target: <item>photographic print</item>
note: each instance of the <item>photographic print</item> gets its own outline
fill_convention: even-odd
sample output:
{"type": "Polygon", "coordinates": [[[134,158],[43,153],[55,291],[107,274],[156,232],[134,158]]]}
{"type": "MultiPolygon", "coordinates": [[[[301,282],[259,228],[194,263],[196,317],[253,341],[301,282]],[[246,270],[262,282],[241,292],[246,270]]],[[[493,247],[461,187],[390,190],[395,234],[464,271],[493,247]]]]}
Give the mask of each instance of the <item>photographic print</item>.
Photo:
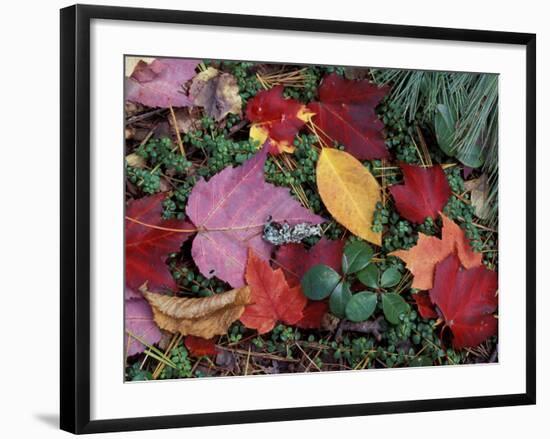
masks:
{"type": "Polygon", "coordinates": [[[489,73],[431,71],[199,59],[125,56],[124,124],[125,208],[125,381],[132,381],[347,371],[412,367],[467,365],[498,362],[498,75],[489,73]]]}

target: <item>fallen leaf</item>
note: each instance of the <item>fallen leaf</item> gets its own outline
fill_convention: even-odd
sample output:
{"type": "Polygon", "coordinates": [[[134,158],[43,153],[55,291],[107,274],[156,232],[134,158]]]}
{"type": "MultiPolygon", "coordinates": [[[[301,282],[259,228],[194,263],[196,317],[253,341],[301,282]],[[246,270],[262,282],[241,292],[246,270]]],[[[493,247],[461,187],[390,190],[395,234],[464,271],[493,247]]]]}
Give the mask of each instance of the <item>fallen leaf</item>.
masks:
{"type": "Polygon", "coordinates": [[[185,107],[193,104],[185,92],[183,87],[195,74],[195,70],[199,61],[186,59],[160,58],[148,63],[141,60],[137,63],[130,77],[126,78],[125,86],[126,100],[142,104],[151,107],[156,107],[167,108],[171,106],[176,107],[185,107]]]}
{"type": "Polygon", "coordinates": [[[482,219],[487,219],[490,212],[490,207],[488,202],[489,188],[488,180],[486,174],[484,174],[478,178],[464,182],[465,189],[471,193],[470,199],[475,211],[476,216],[482,219]]]}
{"type": "MultiPolygon", "coordinates": [[[[175,118],[176,122],[176,126],[179,132],[186,134],[192,131],[200,130],[202,126],[201,121],[201,115],[202,111],[198,108],[188,108],[178,108],[174,110],[175,118]]],[[[170,126],[174,129],[174,122],[172,117],[168,118],[170,126]]]]}
{"type": "Polygon", "coordinates": [[[482,265],[482,254],[473,252],[463,230],[455,223],[441,213],[442,223],[442,239],[435,237],[419,233],[419,237],[416,245],[408,250],[400,250],[392,252],[388,255],[401,258],[406,264],[407,269],[413,274],[414,278],[411,286],[416,289],[425,290],[431,289],[433,284],[434,270],[436,265],[456,250],[459,258],[463,266],[467,268],[473,268],[482,265]]]}
{"type": "Polygon", "coordinates": [[[252,329],[257,329],[259,334],[270,332],[278,321],[292,326],[303,318],[303,310],[307,301],[306,297],[302,294],[300,287],[290,288],[281,269],[272,269],[269,264],[258,257],[250,249],[246,273],[246,280],[250,290],[251,304],[247,306],[240,319],[245,326],[252,329]]]}
{"type": "Polygon", "coordinates": [[[241,110],[242,102],[237,82],[234,76],[228,73],[223,73],[213,67],[209,67],[194,77],[189,90],[189,95],[193,101],[194,105],[203,107],[207,115],[208,115],[218,122],[230,113],[235,114],[240,114],[241,110]]]}
{"type": "Polygon", "coordinates": [[[421,317],[425,319],[437,319],[438,315],[436,309],[431,301],[428,292],[422,291],[412,295],[414,299],[417,306],[418,311],[421,317]]]}
{"type": "Polygon", "coordinates": [[[445,173],[440,165],[435,165],[429,168],[405,164],[400,164],[404,179],[404,185],[395,185],[390,187],[390,191],[395,201],[396,208],[401,215],[408,220],[419,224],[424,222],[428,216],[435,219],[440,211],[442,211],[450,196],[451,192],[445,173]]]}
{"type": "Polygon", "coordinates": [[[125,238],[126,298],[140,298],[139,288],[147,281],[149,287],[158,290],[174,290],[177,286],[165,262],[169,254],[179,251],[181,245],[193,232],[186,233],[173,231],[167,229],[188,230],[193,228],[191,224],[183,220],[172,219],[168,220],[162,220],[162,202],[165,197],[162,193],[132,201],[127,205],[125,227],[125,238]]]}
{"type": "Polygon", "coordinates": [[[369,171],[355,158],[346,152],[331,148],[323,148],[317,164],[317,184],[320,196],[327,209],[337,221],[357,236],[377,245],[381,245],[381,233],[372,232],[373,215],[377,204],[381,199],[379,184],[369,171]]]}
{"type": "Polygon", "coordinates": [[[218,335],[226,334],[229,326],[241,316],[247,304],[250,303],[250,291],[249,286],[202,298],[184,298],[158,294],[148,291],[145,287],[140,290],[152,308],[155,321],[160,328],[172,333],[180,333],[187,336],[191,335],[208,339],[218,335]]]}
{"type": "Polygon", "coordinates": [[[284,99],[283,94],[284,86],[276,86],[269,90],[258,92],[255,97],[249,100],[246,109],[246,116],[248,120],[252,122],[250,130],[250,138],[259,142],[262,146],[268,143],[270,154],[279,154],[283,152],[293,153],[294,149],[293,142],[295,137],[298,132],[311,117],[313,115],[305,105],[293,99],[284,99]]]}
{"type": "Polygon", "coordinates": [[[317,135],[327,144],[332,146],[335,141],[345,146],[347,152],[360,160],[389,158],[383,134],[384,125],[375,112],[375,108],[387,93],[390,87],[379,87],[366,80],[357,81],[345,79],[336,74],[330,74],[323,79],[319,89],[319,102],[311,102],[308,106],[314,114],[312,120],[317,129],[317,135]]]}
{"type": "Polygon", "coordinates": [[[263,228],[269,217],[274,221],[282,223],[286,221],[289,225],[306,222],[313,224],[320,224],[324,219],[308,210],[292,197],[288,189],[267,183],[264,178],[264,166],[268,151],[264,148],[238,168],[227,167],[208,181],[201,179],[195,185],[189,197],[186,212],[189,218],[199,230],[192,244],[192,256],[201,273],[207,278],[214,276],[227,282],[234,288],[244,285],[244,277],[248,248],[252,248],[261,259],[269,260],[274,246],[262,238],[263,228]]]}
{"type": "Polygon", "coordinates": [[[144,351],[145,346],[132,335],[136,336],[150,345],[160,342],[162,336],[161,332],[153,320],[153,314],[148,303],[142,298],[130,299],[125,300],[125,330],[131,334],[126,333],[126,355],[131,356],[144,351]]]}
{"type": "Polygon", "coordinates": [[[127,155],[126,155],[125,159],[126,159],[127,164],[132,167],[142,169],[146,167],[146,160],[141,156],[136,153],[132,153],[127,155]]]}
{"type": "Polygon", "coordinates": [[[342,275],[341,265],[344,243],[344,241],[338,240],[329,240],[323,237],[312,248],[308,250],[301,244],[286,244],[279,247],[276,253],[274,264],[282,269],[285,275],[286,280],[291,287],[299,285],[303,276],[309,269],[315,265],[322,264],[332,268],[342,275]]]}
{"type": "Polygon", "coordinates": [[[125,59],[125,76],[127,77],[131,76],[135,69],[137,65],[141,62],[148,64],[155,60],[153,59],[155,58],[147,57],[126,56],[125,59]]]}
{"type": "Polygon", "coordinates": [[[497,273],[482,266],[468,269],[464,269],[458,256],[454,252],[436,266],[434,285],[429,294],[432,301],[441,311],[446,325],[451,331],[453,335],[453,347],[457,349],[468,347],[475,347],[488,338],[496,334],[498,326],[497,320],[493,314],[496,310],[498,303],[496,292],[498,283],[497,273]]]}
{"type": "Polygon", "coordinates": [[[321,329],[324,315],[328,312],[328,305],[326,301],[314,301],[308,300],[307,304],[303,310],[303,317],[298,321],[294,325],[302,329],[321,329]]]}
{"type": "Polygon", "coordinates": [[[185,338],[184,342],[185,346],[191,355],[196,357],[205,356],[216,355],[216,346],[213,339],[207,339],[190,335],[185,338]]]}

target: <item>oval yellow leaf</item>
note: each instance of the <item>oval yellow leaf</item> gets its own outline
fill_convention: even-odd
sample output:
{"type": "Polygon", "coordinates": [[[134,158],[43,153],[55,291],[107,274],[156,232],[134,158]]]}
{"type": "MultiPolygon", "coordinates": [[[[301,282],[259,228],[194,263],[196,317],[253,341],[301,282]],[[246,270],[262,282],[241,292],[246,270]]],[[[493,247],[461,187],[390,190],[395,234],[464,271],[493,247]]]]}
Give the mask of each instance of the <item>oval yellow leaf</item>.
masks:
{"type": "Polygon", "coordinates": [[[317,166],[317,184],[320,195],[327,209],[336,220],[355,235],[379,246],[381,245],[381,233],[372,232],[373,216],[377,202],[381,201],[381,190],[377,181],[367,169],[355,158],[346,152],[331,148],[323,148],[317,166]]]}

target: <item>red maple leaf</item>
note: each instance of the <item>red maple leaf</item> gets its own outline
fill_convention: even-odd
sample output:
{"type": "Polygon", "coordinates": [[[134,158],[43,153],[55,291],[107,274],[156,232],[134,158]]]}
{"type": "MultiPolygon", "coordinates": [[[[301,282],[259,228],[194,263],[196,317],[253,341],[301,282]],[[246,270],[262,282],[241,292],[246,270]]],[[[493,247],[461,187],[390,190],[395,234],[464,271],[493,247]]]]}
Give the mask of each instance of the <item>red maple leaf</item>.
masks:
{"type": "Polygon", "coordinates": [[[327,301],[314,301],[308,300],[307,304],[303,310],[303,316],[295,325],[300,328],[305,329],[320,329],[323,317],[328,311],[328,305],[327,301]]]}
{"type": "Polygon", "coordinates": [[[442,211],[450,196],[451,192],[445,173],[440,165],[435,165],[429,168],[405,164],[400,165],[404,179],[404,185],[395,185],[390,187],[390,191],[395,201],[396,208],[400,214],[408,220],[419,224],[424,222],[428,216],[435,219],[440,211],[442,211]]]}
{"type": "Polygon", "coordinates": [[[366,80],[357,81],[353,80],[348,80],[336,74],[330,74],[324,78],[319,88],[319,102],[310,103],[308,107],[315,115],[312,119],[318,135],[325,143],[332,145],[335,140],[345,146],[346,151],[360,160],[389,158],[383,134],[384,125],[377,115],[375,109],[383,97],[387,94],[389,87],[379,87],[366,80]]]}
{"type": "Polygon", "coordinates": [[[260,141],[261,145],[269,144],[269,152],[272,154],[279,154],[283,152],[294,152],[293,140],[298,132],[310,118],[311,114],[305,105],[293,99],[285,99],[283,96],[284,87],[280,85],[268,90],[258,92],[255,97],[249,100],[246,109],[246,116],[248,120],[252,122],[250,134],[253,139],[260,141]]]}
{"type": "Polygon", "coordinates": [[[187,349],[191,355],[196,357],[214,355],[216,354],[216,346],[213,339],[207,339],[190,335],[185,337],[184,343],[187,349]]]}
{"type": "Polygon", "coordinates": [[[126,259],[126,290],[125,294],[127,298],[143,298],[138,288],[148,281],[148,287],[154,290],[168,289],[172,290],[176,289],[176,284],[165,262],[169,254],[179,251],[181,244],[190,236],[192,232],[187,233],[179,232],[169,229],[184,230],[194,229],[192,225],[185,221],[176,219],[162,220],[162,205],[165,195],[161,193],[156,195],[139,199],[129,203],[126,212],[125,233],[126,243],[125,247],[126,259]]]}
{"type": "Polygon", "coordinates": [[[322,264],[326,265],[341,273],[341,265],[344,243],[345,241],[322,239],[308,251],[302,244],[287,244],[280,246],[277,251],[274,263],[276,267],[280,267],[284,272],[288,284],[292,287],[300,284],[301,279],[308,270],[315,265],[322,264]]]}
{"type": "Polygon", "coordinates": [[[207,181],[200,179],[195,185],[188,199],[186,211],[189,218],[199,230],[192,244],[192,256],[202,275],[208,278],[215,276],[227,282],[236,289],[244,285],[244,276],[247,258],[248,248],[252,248],[259,257],[268,261],[274,247],[262,238],[262,231],[268,218],[281,223],[285,221],[292,225],[305,222],[316,224],[323,222],[323,218],[306,209],[292,197],[288,188],[275,186],[266,182],[264,176],[264,166],[267,156],[267,148],[263,148],[241,166],[235,168],[227,167],[207,181]]]}
{"type": "Polygon", "coordinates": [[[498,325],[497,320],[493,314],[496,310],[498,304],[497,293],[498,277],[496,272],[489,270],[483,266],[467,269],[463,268],[457,255],[454,252],[436,266],[434,284],[433,288],[429,292],[431,301],[440,309],[446,324],[453,334],[453,348],[475,347],[488,338],[496,334],[498,325]]]}
{"type": "Polygon", "coordinates": [[[240,319],[247,328],[257,329],[259,334],[270,332],[279,320],[288,325],[294,325],[303,318],[303,310],[306,305],[307,299],[303,294],[300,287],[289,288],[281,269],[272,269],[269,264],[258,257],[250,249],[246,273],[246,279],[251,291],[251,304],[246,306],[245,310],[240,319]]]}
{"type": "Polygon", "coordinates": [[[434,306],[431,301],[428,292],[423,291],[412,295],[416,303],[420,316],[425,319],[434,319],[438,318],[437,312],[434,306]]]}

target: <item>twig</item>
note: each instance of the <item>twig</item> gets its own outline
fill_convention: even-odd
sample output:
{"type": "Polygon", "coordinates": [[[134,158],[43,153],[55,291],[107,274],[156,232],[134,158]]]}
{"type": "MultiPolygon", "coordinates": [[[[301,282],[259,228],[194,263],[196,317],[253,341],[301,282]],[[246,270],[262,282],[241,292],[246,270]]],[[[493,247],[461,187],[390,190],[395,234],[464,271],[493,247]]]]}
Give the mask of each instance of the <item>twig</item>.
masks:
{"type": "Polygon", "coordinates": [[[175,113],[172,106],[169,107],[173,122],[173,126],[176,134],[177,141],[180,151],[181,155],[185,158],[186,158],[185,150],[183,145],[179,131],[179,130],[175,113]]]}

